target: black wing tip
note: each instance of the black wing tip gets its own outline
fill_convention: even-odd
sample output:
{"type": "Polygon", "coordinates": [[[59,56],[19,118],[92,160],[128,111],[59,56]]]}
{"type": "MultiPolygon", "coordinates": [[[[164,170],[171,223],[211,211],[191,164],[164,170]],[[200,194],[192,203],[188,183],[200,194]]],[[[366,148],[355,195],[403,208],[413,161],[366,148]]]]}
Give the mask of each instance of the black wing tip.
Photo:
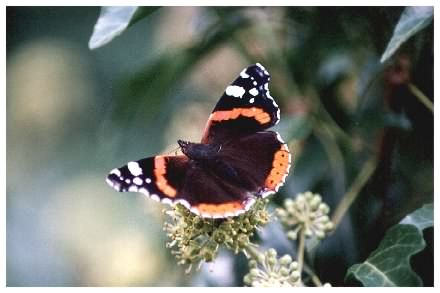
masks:
{"type": "Polygon", "coordinates": [[[115,174],[110,173],[106,178],[106,181],[109,186],[118,191],[120,192],[124,191],[122,189],[122,183],[119,177],[115,174]]]}
{"type": "Polygon", "coordinates": [[[247,68],[246,71],[248,74],[255,78],[262,83],[267,83],[270,79],[270,75],[269,73],[264,66],[260,63],[255,63],[247,68]]]}

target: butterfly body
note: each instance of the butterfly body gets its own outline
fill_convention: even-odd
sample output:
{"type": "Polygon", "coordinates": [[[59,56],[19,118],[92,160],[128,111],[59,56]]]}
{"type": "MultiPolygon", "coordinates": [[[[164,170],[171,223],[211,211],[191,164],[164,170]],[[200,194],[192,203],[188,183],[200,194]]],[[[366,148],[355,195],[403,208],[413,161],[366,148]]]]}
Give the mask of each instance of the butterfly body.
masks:
{"type": "Polygon", "coordinates": [[[215,156],[219,151],[221,149],[221,145],[194,143],[178,140],[178,143],[181,148],[182,152],[189,158],[195,161],[210,161],[215,158],[215,156]]]}
{"type": "Polygon", "coordinates": [[[155,156],[132,162],[111,171],[106,180],[115,190],[122,191],[141,192],[156,200],[169,204],[181,203],[194,213],[203,217],[214,218],[223,218],[238,215],[249,209],[258,197],[264,197],[277,192],[284,182],[290,168],[290,152],[278,133],[267,129],[279,122],[279,109],[268,90],[269,73],[258,63],[243,70],[238,78],[228,87],[210,115],[200,143],[177,140],[183,155],[169,156],[155,156]]]}

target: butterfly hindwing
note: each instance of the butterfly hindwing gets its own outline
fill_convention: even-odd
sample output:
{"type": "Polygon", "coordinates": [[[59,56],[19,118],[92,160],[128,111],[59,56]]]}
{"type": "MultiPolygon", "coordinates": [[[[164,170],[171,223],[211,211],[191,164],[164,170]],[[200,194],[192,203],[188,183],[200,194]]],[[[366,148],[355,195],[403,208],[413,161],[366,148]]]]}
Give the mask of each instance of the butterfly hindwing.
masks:
{"type": "Polygon", "coordinates": [[[259,196],[265,197],[278,191],[279,187],[283,185],[286,177],[289,172],[291,164],[291,156],[287,146],[277,132],[269,131],[262,131],[225,143],[219,153],[220,160],[226,162],[240,174],[241,184],[259,196]]]}
{"type": "Polygon", "coordinates": [[[208,120],[202,139],[202,143],[213,143],[231,138],[253,133],[264,130],[278,123],[280,118],[280,111],[278,106],[270,94],[268,85],[271,77],[267,71],[261,64],[258,63],[243,70],[234,82],[226,88],[224,93],[216,105],[208,120]]]}

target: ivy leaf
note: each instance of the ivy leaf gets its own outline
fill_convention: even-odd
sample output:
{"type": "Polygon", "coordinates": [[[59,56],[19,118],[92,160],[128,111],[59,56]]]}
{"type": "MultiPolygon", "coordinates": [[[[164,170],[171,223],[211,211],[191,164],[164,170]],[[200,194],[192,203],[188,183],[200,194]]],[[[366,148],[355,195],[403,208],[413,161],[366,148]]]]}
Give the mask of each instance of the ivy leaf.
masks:
{"type": "Polygon", "coordinates": [[[429,6],[424,6],[420,7],[406,7],[401,16],[396,26],[392,37],[386,49],[381,58],[380,62],[382,63],[386,61],[401,45],[401,44],[407,40],[412,36],[430,24],[433,19],[433,7],[429,6]]]}
{"type": "Polygon", "coordinates": [[[410,214],[405,217],[400,223],[401,224],[407,224],[415,226],[420,230],[420,232],[426,228],[430,227],[434,225],[433,220],[433,204],[427,204],[410,214]]]}
{"type": "Polygon", "coordinates": [[[347,272],[346,279],[354,278],[361,282],[364,286],[423,286],[422,281],[418,275],[411,269],[410,262],[410,257],[423,250],[426,245],[423,236],[423,229],[433,226],[433,204],[427,204],[407,216],[398,224],[389,229],[377,249],[370,254],[366,261],[360,264],[356,264],[349,268],[347,272]]]}
{"type": "Polygon", "coordinates": [[[159,8],[160,7],[149,7],[127,6],[122,7],[118,6],[111,6],[107,7],[102,7],[101,10],[100,15],[96,23],[91,37],[89,41],[89,48],[92,50],[104,46],[118,36],[130,26],[159,8]]]}

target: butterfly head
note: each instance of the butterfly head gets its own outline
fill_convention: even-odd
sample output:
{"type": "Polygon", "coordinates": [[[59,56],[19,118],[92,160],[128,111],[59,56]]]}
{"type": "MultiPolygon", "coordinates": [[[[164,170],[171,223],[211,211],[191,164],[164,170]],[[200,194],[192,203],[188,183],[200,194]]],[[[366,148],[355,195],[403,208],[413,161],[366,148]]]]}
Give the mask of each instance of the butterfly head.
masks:
{"type": "Polygon", "coordinates": [[[193,143],[181,140],[177,141],[182,151],[189,158],[197,161],[198,160],[208,160],[214,158],[217,153],[219,152],[220,148],[220,146],[209,144],[193,143]]]}

